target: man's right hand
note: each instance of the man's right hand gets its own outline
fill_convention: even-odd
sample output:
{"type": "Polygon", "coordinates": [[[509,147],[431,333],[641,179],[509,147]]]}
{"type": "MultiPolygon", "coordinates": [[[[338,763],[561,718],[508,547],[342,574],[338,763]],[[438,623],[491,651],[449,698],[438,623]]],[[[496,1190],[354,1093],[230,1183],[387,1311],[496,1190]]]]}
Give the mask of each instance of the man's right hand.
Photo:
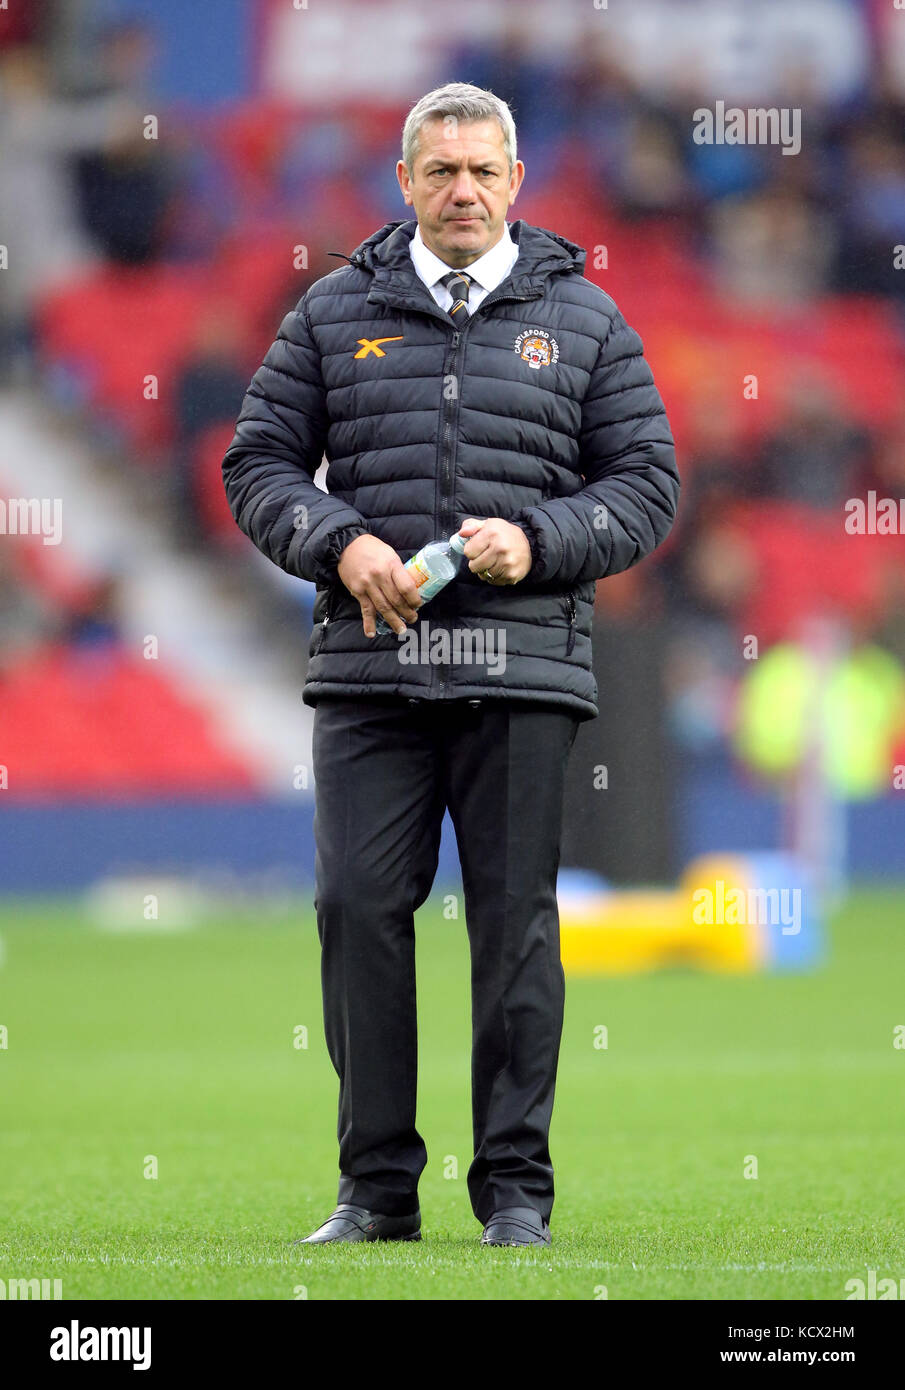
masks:
{"type": "Polygon", "coordinates": [[[376,636],[376,619],[379,612],[397,635],[404,632],[408,623],[413,622],[422,603],[415,581],[407,571],[395,550],[375,536],[363,534],[353,539],[341,553],[337,567],[338,576],[351,594],[360,602],[364,634],[370,638],[376,636]]]}

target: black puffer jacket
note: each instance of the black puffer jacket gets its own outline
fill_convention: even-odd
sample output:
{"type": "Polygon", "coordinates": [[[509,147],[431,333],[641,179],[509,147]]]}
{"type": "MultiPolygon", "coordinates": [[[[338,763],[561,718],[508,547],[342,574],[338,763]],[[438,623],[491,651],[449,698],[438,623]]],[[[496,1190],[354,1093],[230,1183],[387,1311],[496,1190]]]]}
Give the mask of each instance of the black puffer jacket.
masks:
{"type": "Polygon", "coordinates": [[[552,703],[592,718],[598,712],[590,640],[595,581],[634,565],[666,537],[674,519],[679,488],[671,431],[638,336],[605,293],[583,277],[585,251],[562,237],[518,220],[509,227],[520,253],[512,272],[458,330],[415,273],[409,247],[416,221],[390,222],[360,245],[348,263],[317,281],[285,320],[247,392],[222,469],[227,496],[237,523],[265,555],[288,572],[319,585],[304,701],[314,705],[320,696],[394,694],[411,698],[496,697],[552,703]],[[467,517],[503,517],[524,527],[535,558],[529,575],[516,586],[491,586],[466,570],[422,610],[409,635],[364,637],[358,604],[335,574],[339,553],[354,536],[369,530],[407,559],[427,541],[450,536],[467,517]],[[329,494],[311,481],[325,454],[329,494]]]}

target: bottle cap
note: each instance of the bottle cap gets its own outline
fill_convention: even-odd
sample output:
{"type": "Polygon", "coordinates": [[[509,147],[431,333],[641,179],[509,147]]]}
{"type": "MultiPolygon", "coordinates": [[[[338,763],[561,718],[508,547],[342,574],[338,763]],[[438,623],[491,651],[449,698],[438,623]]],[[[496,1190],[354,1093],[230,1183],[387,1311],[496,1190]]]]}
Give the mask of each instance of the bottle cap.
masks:
{"type": "Polygon", "coordinates": [[[454,550],[459,554],[463,554],[468,538],[462,537],[458,532],[449,538],[450,548],[454,550]]]}

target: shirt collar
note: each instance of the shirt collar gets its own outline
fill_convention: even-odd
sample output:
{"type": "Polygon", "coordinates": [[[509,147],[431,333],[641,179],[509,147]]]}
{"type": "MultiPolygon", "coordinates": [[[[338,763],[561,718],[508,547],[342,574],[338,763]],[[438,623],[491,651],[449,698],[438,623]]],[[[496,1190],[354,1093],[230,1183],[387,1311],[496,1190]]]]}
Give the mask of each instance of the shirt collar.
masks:
{"type": "MultiPolygon", "coordinates": [[[[497,243],[471,264],[464,268],[464,273],[488,291],[495,288],[510,272],[518,256],[518,245],[511,239],[508,221],[504,226],[503,234],[497,243]]],[[[412,258],[417,272],[428,287],[432,287],[453,269],[433,253],[425,244],[421,236],[420,227],[416,226],[410,245],[412,258]]]]}

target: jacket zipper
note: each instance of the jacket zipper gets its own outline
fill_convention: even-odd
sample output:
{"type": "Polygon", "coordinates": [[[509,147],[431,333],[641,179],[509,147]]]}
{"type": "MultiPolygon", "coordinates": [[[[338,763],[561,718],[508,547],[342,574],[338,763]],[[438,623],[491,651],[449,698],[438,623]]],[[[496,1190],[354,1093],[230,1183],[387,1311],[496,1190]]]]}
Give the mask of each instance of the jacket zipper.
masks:
{"type": "MultiPolygon", "coordinates": [[[[445,416],[441,452],[441,464],[438,477],[436,525],[439,534],[451,534],[454,524],[454,463],[457,435],[454,427],[458,421],[460,397],[460,360],[464,336],[474,319],[487,305],[506,302],[525,302],[542,296],[535,295],[502,295],[495,297],[488,295],[467,319],[461,330],[454,329],[451,341],[451,352],[447,360],[444,382],[451,376],[455,378],[456,390],[445,416]]],[[[436,668],[441,698],[447,688],[449,677],[449,663],[440,663],[436,668]]]]}
{"type": "MultiPolygon", "coordinates": [[[[452,422],[457,421],[460,391],[459,371],[460,345],[465,333],[474,318],[492,303],[525,302],[542,298],[542,294],[528,295],[488,295],[470,316],[461,330],[454,328],[451,338],[451,351],[446,360],[443,376],[444,380],[453,375],[456,380],[456,393],[444,418],[441,445],[441,462],[436,493],[436,505],[435,524],[438,536],[444,534],[444,528],[450,531],[454,523],[453,510],[453,462],[455,454],[455,436],[452,422]]],[[[438,319],[448,325],[453,321],[435,305],[435,309],[407,304],[404,309],[438,319]]]]}
{"type": "Polygon", "coordinates": [[[446,361],[448,370],[444,372],[444,380],[451,376],[455,378],[456,390],[445,419],[438,493],[438,502],[436,524],[440,535],[450,532],[454,523],[454,464],[456,437],[454,426],[458,420],[461,382],[459,377],[462,342],[472,322],[490,303],[525,302],[541,296],[533,295],[502,295],[497,297],[487,296],[469,317],[461,330],[454,329],[451,341],[451,354],[446,361]]]}
{"type": "MultiPolygon", "coordinates": [[[[449,518],[447,534],[451,533],[453,524],[455,435],[452,428],[453,420],[458,418],[459,394],[459,379],[458,372],[461,341],[471,322],[483,309],[491,304],[510,302],[526,302],[542,298],[542,292],[523,296],[514,294],[493,296],[491,292],[469,317],[461,330],[453,328],[450,353],[445,364],[450,370],[444,371],[444,379],[453,374],[456,379],[456,393],[451,405],[444,413],[440,463],[435,498],[435,526],[437,536],[443,534],[444,516],[449,518]]],[[[438,306],[428,291],[433,307],[408,304],[392,306],[400,309],[422,314],[452,326],[452,320],[438,306]]],[[[431,688],[436,678],[439,684],[441,697],[446,688],[449,675],[449,663],[432,666],[431,688]]],[[[363,266],[363,261],[353,257],[350,263],[363,266]]],[[[329,613],[322,622],[325,630],[329,618],[329,613]]]]}
{"type": "Polygon", "coordinates": [[[332,618],[337,594],[336,585],[332,584],[329,590],[326,602],[325,613],[321,623],[321,640],[315,654],[320,654],[326,641],[327,631],[328,625],[332,618]]]}
{"type": "Polygon", "coordinates": [[[577,611],[574,593],[570,592],[567,597],[567,604],[570,617],[569,628],[569,632],[567,640],[566,651],[567,656],[571,655],[574,647],[576,635],[576,625],[577,611]]]}
{"type": "Polygon", "coordinates": [[[460,343],[462,335],[459,330],[454,330],[451,341],[451,352],[447,359],[444,375],[444,388],[450,377],[454,377],[456,382],[455,394],[450,402],[444,425],[437,493],[437,535],[450,534],[454,523],[453,508],[453,493],[454,422],[457,423],[459,400],[460,343]]]}
{"type": "MultiPolygon", "coordinates": [[[[460,349],[463,337],[473,319],[485,308],[493,304],[511,302],[529,302],[544,297],[542,292],[525,295],[506,294],[494,296],[489,294],[469,317],[461,330],[453,328],[450,354],[446,361],[451,370],[444,373],[444,378],[454,374],[456,381],[456,392],[450,409],[445,411],[441,444],[441,464],[437,481],[435,525],[438,535],[444,533],[443,518],[448,517],[447,533],[451,533],[454,522],[454,464],[456,437],[452,423],[458,419],[460,391],[459,372],[460,349]]],[[[433,307],[408,304],[395,307],[438,319],[447,324],[453,323],[433,300],[433,307]]],[[[574,648],[576,615],[574,596],[569,594],[570,628],[566,655],[574,648]]],[[[436,671],[442,697],[448,682],[450,664],[444,663],[432,668],[431,685],[436,671]]],[[[320,650],[325,642],[328,625],[332,617],[336,591],[332,591],[328,599],[325,614],[321,624],[323,633],[320,650]]],[[[351,264],[364,268],[364,259],[358,256],[350,258],[343,256],[351,264]]]]}

